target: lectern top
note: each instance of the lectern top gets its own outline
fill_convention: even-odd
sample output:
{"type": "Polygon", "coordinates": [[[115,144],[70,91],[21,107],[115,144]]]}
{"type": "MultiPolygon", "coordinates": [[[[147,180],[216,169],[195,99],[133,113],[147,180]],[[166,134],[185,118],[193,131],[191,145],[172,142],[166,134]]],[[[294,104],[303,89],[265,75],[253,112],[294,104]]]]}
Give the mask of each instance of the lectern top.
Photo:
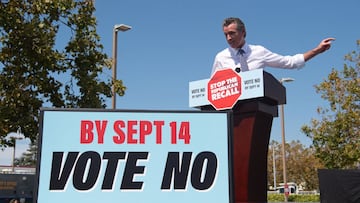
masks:
{"type": "MultiPolygon", "coordinates": [[[[285,87],[273,76],[262,69],[237,73],[234,71],[224,71],[220,73],[216,72],[210,77],[212,78],[189,82],[189,107],[199,108],[203,106],[213,105],[216,110],[230,109],[234,106],[226,103],[233,102],[235,103],[240,102],[245,102],[249,100],[259,99],[271,105],[277,105],[286,103],[285,87]],[[234,99],[233,95],[238,96],[236,101],[228,101],[234,99]],[[224,105],[220,103],[224,101],[224,105]],[[220,106],[222,108],[216,108],[220,106]]],[[[224,69],[226,70],[232,70],[230,69],[224,69]]]]}

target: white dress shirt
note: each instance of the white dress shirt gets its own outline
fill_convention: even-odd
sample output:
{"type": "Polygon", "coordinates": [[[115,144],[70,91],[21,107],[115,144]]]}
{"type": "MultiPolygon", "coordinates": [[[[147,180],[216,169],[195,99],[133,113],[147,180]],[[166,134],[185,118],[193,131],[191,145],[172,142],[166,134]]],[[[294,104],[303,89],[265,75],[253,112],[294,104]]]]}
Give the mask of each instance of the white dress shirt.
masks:
{"type": "Polygon", "coordinates": [[[289,69],[302,68],[305,64],[305,62],[303,54],[298,54],[291,56],[284,56],[274,53],[262,46],[258,45],[249,45],[247,43],[241,48],[246,53],[242,55],[238,54],[239,49],[235,49],[230,47],[223,50],[216,55],[213,66],[212,70],[212,74],[218,69],[231,68],[235,70],[240,68],[241,71],[246,71],[251,70],[268,67],[280,68],[289,69]],[[244,60],[247,62],[247,67],[241,67],[241,61],[244,60]]]}

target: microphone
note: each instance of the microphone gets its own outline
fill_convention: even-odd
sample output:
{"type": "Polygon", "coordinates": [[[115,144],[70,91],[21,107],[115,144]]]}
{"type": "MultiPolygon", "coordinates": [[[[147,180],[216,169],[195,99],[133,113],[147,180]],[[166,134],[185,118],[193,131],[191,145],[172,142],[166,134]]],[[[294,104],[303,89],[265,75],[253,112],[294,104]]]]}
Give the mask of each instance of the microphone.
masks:
{"type": "Polygon", "coordinates": [[[240,67],[236,67],[235,70],[238,74],[239,73],[241,72],[241,68],[240,67]]]}

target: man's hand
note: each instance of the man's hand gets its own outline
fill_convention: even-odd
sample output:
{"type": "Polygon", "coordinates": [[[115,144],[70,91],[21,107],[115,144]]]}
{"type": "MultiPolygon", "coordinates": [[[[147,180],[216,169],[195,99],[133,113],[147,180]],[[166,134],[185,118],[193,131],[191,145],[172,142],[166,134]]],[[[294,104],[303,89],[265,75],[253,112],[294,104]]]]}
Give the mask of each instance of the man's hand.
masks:
{"type": "Polygon", "coordinates": [[[331,46],[332,41],[336,40],[334,39],[336,38],[327,38],[323,40],[322,40],[319,45],[315,48],[303,54],[304,56],[304,60],[307,61],[314,57],[315,56],[329,49],[331,46]]]}
{"type": "Polygon", "coordinates": [[[314,50],[317,54],[321,53],[329,49],[331,46],[332,41],[336,40],[334,39],[336,38],[327,38],[323,40],[320,43],[314,50]]]}

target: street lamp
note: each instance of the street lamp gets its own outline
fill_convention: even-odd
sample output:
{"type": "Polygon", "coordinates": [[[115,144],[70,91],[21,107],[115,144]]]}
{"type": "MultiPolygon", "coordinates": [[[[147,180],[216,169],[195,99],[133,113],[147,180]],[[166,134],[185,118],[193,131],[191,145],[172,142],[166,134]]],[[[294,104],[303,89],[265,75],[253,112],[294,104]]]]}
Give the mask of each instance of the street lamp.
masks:
{"type": "Polygon", "coordinates": [[[273,160],[273,171],[274,185],[274,190],[276,190],[276,167],[275,152],[275,144],[272,145],[272,150],[273,154],[272,152],[273,160]]]}
{"type": "MultiPolygon", "coordinates": [[[[281,115],[281,125],[282,143],[282,153],[283,171],[283,176],[284,188],[284,192],[285,202],[288,202],[288,190],[287,179],[286,168],[286,164],[285,141],[285,133],[284,116],[284,104],[282,104],[280,105],[281,115]]],[[[295,80],[292,78],[283,78],[278,81],[282,84],[285,82],[291,82],[295,80]]]]}
{"type": "Polygon", "coordinates": [[[12,164],[12,171],[14,174],[15,170],[15,160],[16,144],[16,140],[20,140],[24,139],[24,137],[22,133],[21,132],[21,127],[18,127],[17,131],[15,135],[11,135],[10,138],[13,142],[13,149],[14,147],[13,151],[12,164]]]}
{"type": "Polygon", "coordinates": [[[119,25],[114,25],[113,32],[113,46],[112,55],[113,53],[112,62],[112,75],[113,79],[112,92],[112,109],[116,109],[116,94],[114,82],[116,79],[116,72],[117,66],[116,68],[117,62],[117,32],[120,31],[124,32],[130,30],[132,27],[128,25],[122,24],[117,24],[119,25]]]}

